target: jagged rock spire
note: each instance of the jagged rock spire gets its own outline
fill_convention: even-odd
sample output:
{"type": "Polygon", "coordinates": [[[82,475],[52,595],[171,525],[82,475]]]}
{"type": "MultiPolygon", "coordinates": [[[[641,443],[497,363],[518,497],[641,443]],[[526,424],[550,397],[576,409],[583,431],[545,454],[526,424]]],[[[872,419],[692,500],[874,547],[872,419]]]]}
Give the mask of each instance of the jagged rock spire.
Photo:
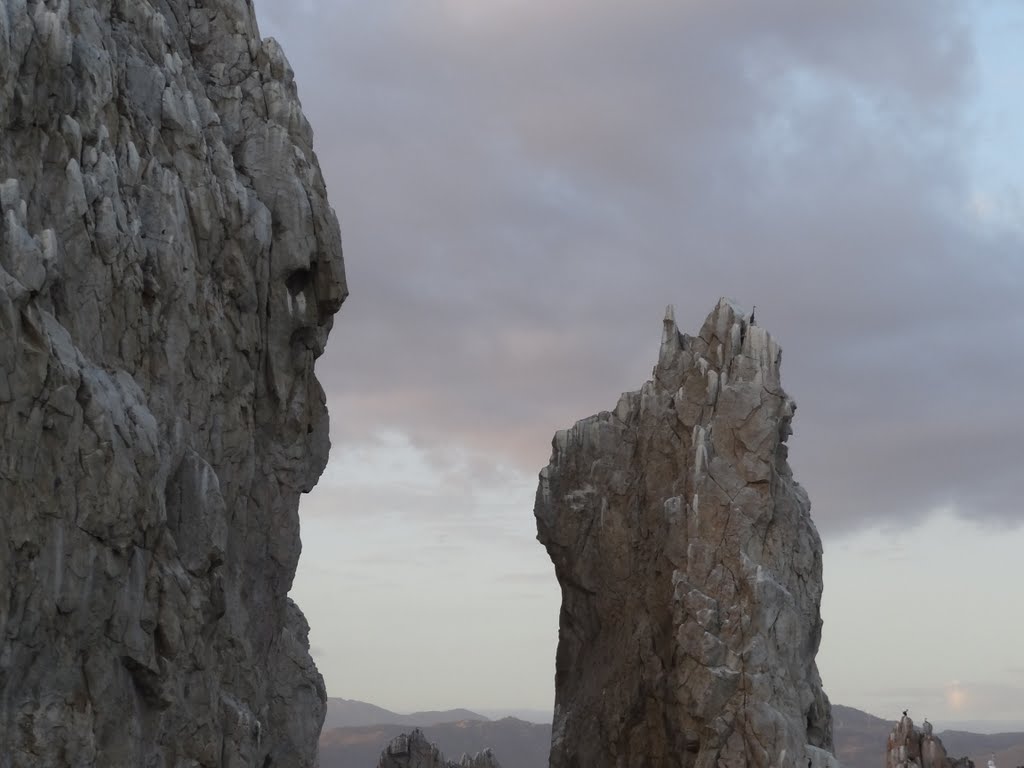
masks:
{"type": "Polygon", "coordinates": [[[792,477],[785,449],[796,404],[783,392],[779,376],[781,350],[764,329],[751,325],[743,308],[722,298],[695,337],[679,334],[672,306],[666,310],[657,365],[642,389],[622,395],[614,410],[588,418],[555,435],[550,463],[541,472],[535,508],[539,537],[552,559],[563,594],[556,668],[556,701],[551,768],[641,765],[651,768],[714,766],[833,766],[830,706],[813,661],[820,641],[821,542],[810,518],[808,496],[792,477]]]}

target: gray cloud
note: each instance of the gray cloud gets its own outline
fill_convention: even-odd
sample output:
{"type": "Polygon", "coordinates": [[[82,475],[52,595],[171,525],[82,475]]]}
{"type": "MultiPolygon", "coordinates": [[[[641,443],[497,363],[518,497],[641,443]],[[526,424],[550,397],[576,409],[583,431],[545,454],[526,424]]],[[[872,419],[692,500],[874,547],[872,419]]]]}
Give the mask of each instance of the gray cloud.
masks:
{"type": "Polygon", "coordinates": [[[328,184],[342,219],[352,293],[318,369],[330,399],[336,444],[365,440],[382,427],[400,427],[424,445],[455,443],[531,473],[545,463],[553,430],[614,404],[619,392],[640,386],[654,362],[664,304],[675,303],[682,328],[694,333],[720,294],[757,306],[759,317],[786,349],[784,381],[800,405],[790,456],[825,531],[918,517],[936,505],[954,505],[965,515],[1007,521],[1019,516],[1015,483],[1024,410],[1013,407],[1017,381],[1023,379],[1020,233],[994,235],[970,216],[972,127],[967,114],[976,90],[975,52],[957,2],[823,4],[806,0],[705,3],[599,1],[551,3],[397,2],[315,2],[261,6],[264,32],[280,37],[296,70],[328,184]]]}

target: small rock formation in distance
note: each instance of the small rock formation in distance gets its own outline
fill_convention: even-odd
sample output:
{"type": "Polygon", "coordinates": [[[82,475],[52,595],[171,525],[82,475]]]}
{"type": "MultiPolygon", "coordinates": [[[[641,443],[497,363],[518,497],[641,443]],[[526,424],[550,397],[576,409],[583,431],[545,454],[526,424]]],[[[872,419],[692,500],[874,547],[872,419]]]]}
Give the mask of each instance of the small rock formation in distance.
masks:
{"type": "Polygon", "coordinates": [[[973,761],[966,757],[955,759],[948,757],[941,739],[933,733],[933,725],[926,720],[919,729],[908,715],[903,715],[890,734],[887,745],[886,768],[975,768],[973,761]]]}
{"type": "Polygon", "coordinates": [[[325,700],[324,684],[308,653],[308,625],[288,596],[300,551],[298,501],[315,484],[328,458],[328,418],[314,367],[346,292],[337,219],[331,210],[291,69],[277,42],[259,36],[251,0],[3,0],[0,4],[0,768],[136,768],[140,766],[304,768],[314,765],[325,700]]]}
{"type": "Polygon", "coordinates": [[[833,756],[830,706],[814,662],[821,635],[822,550],[805,491],[793,478],[786,456],[795,404],[780,387],[780,346],[737,305],[722,299],[694,338],[679,333],[670,306],[652,379],[638,391],[623,394],[613,411],[598,413],[555,435],[550,463],[541,471],[535,509],[539,537],[552,559],[562,593],[556,666],[551,768],[800,768],[839,765],[833,756]]]}
{"type": "Polygon", "coordinates": [[[378,768],[501,768],[490,748],[473,756],[463,755],[458,763],[446,760],[435,744],[430,743],[421,729],[417,728],[408,734],[402,734],[393,739],[384,749],[378,763],[378,768]]]}

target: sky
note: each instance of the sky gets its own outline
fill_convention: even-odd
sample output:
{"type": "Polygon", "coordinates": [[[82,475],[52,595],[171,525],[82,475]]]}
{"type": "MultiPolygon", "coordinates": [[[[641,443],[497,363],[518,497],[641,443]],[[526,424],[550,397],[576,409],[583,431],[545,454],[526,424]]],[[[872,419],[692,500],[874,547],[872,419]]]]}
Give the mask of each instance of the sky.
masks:
{"type": "Polygon", "coordinates": [[[824,636],[817,662],[831,700],[890,718],[907,706],[935,722],[1024,721],[1024,620],[1022,466],[1024,348],[1024,115],[1022,104],[1024,6],[1014,2],[751,0],[561,0],[307,0],[291,3],[256,0],[262,34],[279,39],[293,66],[333,204],[340,215],[350,291],[318,369],[331,412],[332,456],[319,486],[301,502],[303,554],[292,593],[310,620],[312,649],[331,696],[366,700],[395,710],[522,707],[551,709],[559,593],[550,562],[534,535],[533,495],[554,431],[615,404],[621,392],[640,388],[655,363],[664,308],[673,303],[681,330],[695,334],[721,295],[751,307],[784,349],[783,383],[799,405],[789,452],[796,477],[808,489],[824,544],[824,636]]]}

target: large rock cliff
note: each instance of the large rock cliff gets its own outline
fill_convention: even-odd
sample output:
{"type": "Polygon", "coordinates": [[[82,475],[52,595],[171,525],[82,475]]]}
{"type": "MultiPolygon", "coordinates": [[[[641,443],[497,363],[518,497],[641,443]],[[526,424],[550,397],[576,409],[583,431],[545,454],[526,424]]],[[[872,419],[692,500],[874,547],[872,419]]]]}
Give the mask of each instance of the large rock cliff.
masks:
{"type": "Polygon", "coordinates": [[[329,446],[324,396],[312,370],[346,292],[337,220],[329,204],[289,66],[275,41],[260,39],[250,0],[5,0],[0,6],[0,751],[0,766],[313,766],[326,694],[308,652],[307,624],[288,596],[299,554],[298,500],[322,472],[329,446]]]}
{"type": "Polygon", "coordinates": [[[808,496],[791,476],[786,443],[795,406],[779,384],[780,347],[739,308],[722,299],[695,338],[679,334],[670,308],[653,377],[639,391],[623,394],[613,412],[602,412],[556,434],[550,464],[541,472],[535,507],[539,538],[551,556],[562,591],[551,768],[688,768],[833,766],[830,707],[814,662],[820,639],[821,543],[810,517],[808,496]]]}

